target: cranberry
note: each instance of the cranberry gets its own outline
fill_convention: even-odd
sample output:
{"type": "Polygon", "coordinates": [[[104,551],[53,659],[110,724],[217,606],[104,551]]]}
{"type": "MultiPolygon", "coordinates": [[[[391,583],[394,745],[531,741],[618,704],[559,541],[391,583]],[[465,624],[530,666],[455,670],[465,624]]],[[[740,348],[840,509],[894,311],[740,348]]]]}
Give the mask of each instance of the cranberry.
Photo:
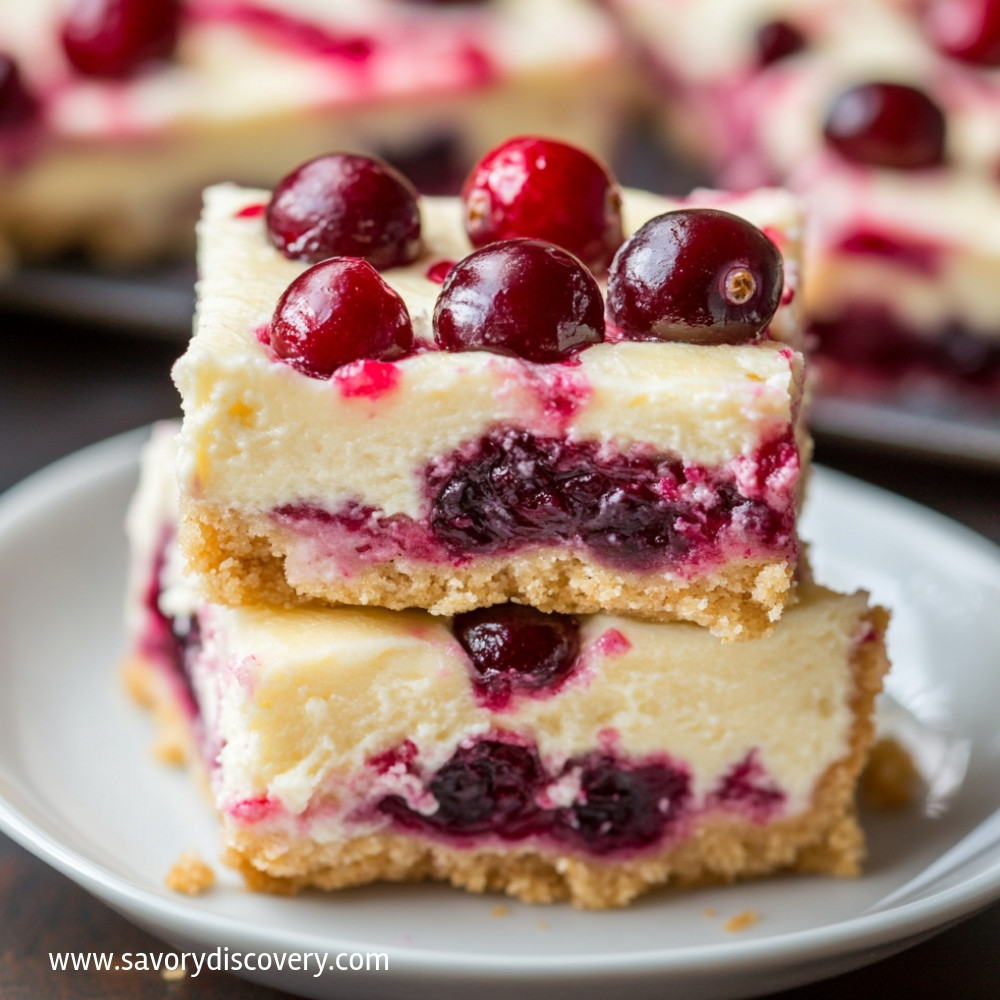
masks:
{"type": "Polygon", "coordinates": [[[16,62],[6,54],[0,51],[0,129],[22,125],[32,120],[38,112],[38,101],[24,85],[16,62]]]}
{"type": "Polygon", "coordinates": [[[942,111],[925,93],[913,87],[896,83],[872,82],[848,89],[836,97],[829,111],[824,127],[825,140],[846,159],[865,165],[906,170],[938,166],[944,161],[946,123],[942,111]]]}
{"type": "Polygon", "coordinates": [[[573,669],[580,648],[579,623],[575,618],[560,614],[547,614],[525,605],[506,604],[481,608],[455,616],[452,630],[470,659],[475,685],[488,695],[489,707],[496,709],[504,708],[514,692],[553,687],[573,669]]]}
{"type": "Polygon", "coordinates": [[[407,827],[426,827],[455,835],[494,833],[507,839],[517,839],[539,829],[542,818],[534,798],[546,781],[536,750],[497,740],[483,740],[468,746],[463,746],[433,775],[428,787],[438,804],[438,809],[430,815],[414,814],[399,796],[390,796],[381,802],[379,808],[407,827]]]}
{"type": "Polygon", "coordinates": [[[608,284],[608,314],[626,339],[682,341],[700,344],[743,343],[757,338],[769,323],[779,303],[783,286],[783,268],[780,252],[764,233],[742,218],[716,209],[690,208],[666,213],[647,222],[621,247],[612,264],[608,284]]]}
{"type": "Polygon", "coordinates": [[[178,39],[181,10],[180,0],[75,0],[70,7],[62,24],[61,39],[66,56],[77,71],[88,76],[111,78],[127,77],[151,61],[168,58],[173,54],[178,39]]]}
{"type": "Polygon", "coordinates": [[[376,268],[383,269],[408,264],[420,254],[420,216],[417,192],[405,177],[380,159],[356,154],[334,153],[308,161],[284,177],[274,190],[266,215],[268,232],[273,245],[290,259],[315,263],[333,256],[361,257],[376,268]]]}
{"type": "Polygon", "coordinates": [[[648,846],[660,840],[670,823],[678,817],[690,794],[690,780],[686,772],[658,763],[634,766],[603,755],[593,755],[583,761],[578,799],[573,805],[558,811],[553,832],[561,838],[579,842],[598,855],[618,850],[637,849],[648,846]]]}
{"type": "Polygon", "coordinates": [[[484,350],[516,356],[538,363],[562,361],[583,348],[603,340],[604,324],[602,294],[592,274],[571,254],[551,244],[532,239],[515,239],[490,244],[460,261],[449,273],[435,306],[433,324],[437,343],[447,351],[484,350]]]}
{"type": "Polygon", "coordinates": [[[508,141],[485,155],[468,176],[462,190],[465,227],[472,244],[478,248],[498,240],[527,237],[551,242],[571,252],[595,272],[604,272],[622,241],[621,192],[608,167],[575,146],[545,138],[519,137],[508,141]]]}
{"type": "Polygon", "coordinates": [[[766,67],[804,49],[806,45],[806,40],[801,31],[787,21],[775,20],[761,25],[755,37],[759,66],[766,67]]]}
{"type": "Polygon", "coordinates": [[[928,7],[925,23],[928,35],[939,50],[947,55],[971,64],[986,66],[1000,66],[1000,0],[938,0],[928,7]]]}
{"type": "Polygon", "coordinates": [[[412,324],[404,302],[383,280],[370,264],[356,258],[334,258],[308,268],[290,284],[279,300],[270,325],[270,345],[276,354],[299,371],[317,378],[328,378],[339,366],[361,359],[393,360],[411,351],[413,344],[412,324]]]}

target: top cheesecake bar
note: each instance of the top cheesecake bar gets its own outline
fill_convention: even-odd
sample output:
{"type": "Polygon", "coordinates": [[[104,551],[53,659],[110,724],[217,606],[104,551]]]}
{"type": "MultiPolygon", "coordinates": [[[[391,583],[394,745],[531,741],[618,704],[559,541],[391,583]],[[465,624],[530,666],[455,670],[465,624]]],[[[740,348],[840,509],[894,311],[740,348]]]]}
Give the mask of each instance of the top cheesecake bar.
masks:
{"type": "Polygon", "coordinates": [[[420,198],[418,238],[378,273],[353,258],[336,257],[314,265],[289,258],[279,194],[220,185],[207,191],[200,229],[200,280],[195,335],[173,371],[185,412],[179,440],[180,547],[205,597],[223,604],[324,602],[425,609],[441,615],[512,600],[563,613],[615,612],[699,623],[728,639],[766,633],[791,598],[799,549],[796,526],[810,446],[802,405],[804,378],[796,302],[800,219],[794,198],[775,189],[735,197],[707,190],[681,201],[610,187],[610,204],[621,209],[618,237],[589,254],[590,271],[570,253],[534,238],[482,240],[468,209],[490,186],[489,177],[478,189],[470,180],[462,198],[420,198]],[[708,266],[721,253],[723,298],[734,281],[741,308],[716,308],[714,321],[698,312],[684,266],[675,267],[674,309],[688,314],[650,320],[640,290],[643,264],[666,238],[678,261],[708,266]],[[763,287],[773,299],[760,331],[748,330],[746,310],[763,287]],[[332,315],[342,321],[337,345],[317,345],[314,334],[332,315]]]}

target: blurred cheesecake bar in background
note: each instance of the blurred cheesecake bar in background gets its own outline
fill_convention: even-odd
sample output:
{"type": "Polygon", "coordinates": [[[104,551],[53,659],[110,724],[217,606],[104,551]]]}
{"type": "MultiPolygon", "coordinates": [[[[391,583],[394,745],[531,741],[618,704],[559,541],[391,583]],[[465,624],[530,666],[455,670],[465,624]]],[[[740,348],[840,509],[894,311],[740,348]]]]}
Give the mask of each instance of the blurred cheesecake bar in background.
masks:
{"type": "Polygon", "coordinates": [[[824,379],[844,390],[907,375],[920,387],[924,373],[944,374],[962,384],[996,388],[1000,376],[1000,2],[984,0],[607,0],[643,54],[671,147],[685,149],[708,167],[716,183],[737,189],[781,182],[804,198],[808,216],[804,294],[808,322],[821,339],[824,379]]]}
{"type": "Polygon", "coordinates": [[[407,0],[207,0],[35,0],[0,4],[0,262],[80,250],[103,262],[132,263],[193,249],[192,233],[203,186],[222,179],[272,186],[287,165],[333,149],[368,150],[399,162],[418,183],[423,175],[437,186],[456,188],[475,155],[512,132],[537,132],[564,137],[609,155],[626,117],[631,94],[617,34],[605,13],[584,0],[486,0],[440,4],[407,0]]]}

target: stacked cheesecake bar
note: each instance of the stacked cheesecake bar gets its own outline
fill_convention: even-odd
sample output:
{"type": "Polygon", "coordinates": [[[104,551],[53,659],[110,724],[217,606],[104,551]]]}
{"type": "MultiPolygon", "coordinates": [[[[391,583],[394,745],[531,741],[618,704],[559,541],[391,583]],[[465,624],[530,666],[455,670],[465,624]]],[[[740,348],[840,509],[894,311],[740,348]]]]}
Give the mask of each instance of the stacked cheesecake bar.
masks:
{"type": "Polygon", "coordinates": [[[574,147],[531,137],[512,140],[482,159],[458,199],[415,199],[405,181],[376,161],[337,154],[302,166],[270,193],[227,186],[209,189],[201,226],[201,285],[195,337],[174,371],[185,409],[180,435],[164,429],[150,447],[130,521],[134,552],[131,680],[165,717],[181,723],[207,769],[229,859],[255,888],[338,887],[379,880],[444,879],[461,886],[589,907],[621,906],[655,884],[725,880],[787,868],[853,874],[864,851],[853,809],[853,787],[872,735],[872,706],[886,668],[883,613],[862,594],[837,595],[808,580],[796,528],[809,456],[796,300],[799,218],[792,198],[772,189],[735,197],[707,191],[682,203],[618,188],[605,167],[574,147]]]}

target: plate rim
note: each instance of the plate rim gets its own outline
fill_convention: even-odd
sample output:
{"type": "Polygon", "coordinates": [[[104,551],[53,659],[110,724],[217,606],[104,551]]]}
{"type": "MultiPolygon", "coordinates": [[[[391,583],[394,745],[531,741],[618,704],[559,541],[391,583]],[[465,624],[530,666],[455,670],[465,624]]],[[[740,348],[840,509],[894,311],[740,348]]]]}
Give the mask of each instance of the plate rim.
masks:
{"type": "MultiPolygon", "coordinates": [[[[806,962],[842,954],[854,946],[872,949],[896,942],[905,947],[906,941],[946,927],[1000,898],[1000,861],[952,886],[882,911],[866,913],[817,927],[767,937],[607,954],[517,955],[464,951],[458,952],[401,944],[370,946],[369,950],[391,951],[394,971],[415,974],[441,973],[487,975],[500,980],[542,979],[584,974],[634,978],[672,974],[724,974],[771,965],[776,960],[806,962]]],[[[27,816],[7,799],[0,771],[0,831],[130,920],[187,938],[229,937],[273,948],[365,949],[364,943],[317,934],[304,934],[277,926],[261,928],[258,922],[205,911],[185,900],[165,898],[85,857],[27,816]]],[[[137,465],[139,452],[151,429],[149,424],[111,437],[68,455],[35,472],[0,495],[0,542],[27,517],[44,516],[45,507],[74,492],[97,485],[137,465]]],[[[916,502],[840,472],[814,464],[812,482],[865,495],[877,506],[889,506],[947,535],[956,544],[975,547],[977,556],[1000,576],[1000,547],[978,532],[916,502]]]]}

